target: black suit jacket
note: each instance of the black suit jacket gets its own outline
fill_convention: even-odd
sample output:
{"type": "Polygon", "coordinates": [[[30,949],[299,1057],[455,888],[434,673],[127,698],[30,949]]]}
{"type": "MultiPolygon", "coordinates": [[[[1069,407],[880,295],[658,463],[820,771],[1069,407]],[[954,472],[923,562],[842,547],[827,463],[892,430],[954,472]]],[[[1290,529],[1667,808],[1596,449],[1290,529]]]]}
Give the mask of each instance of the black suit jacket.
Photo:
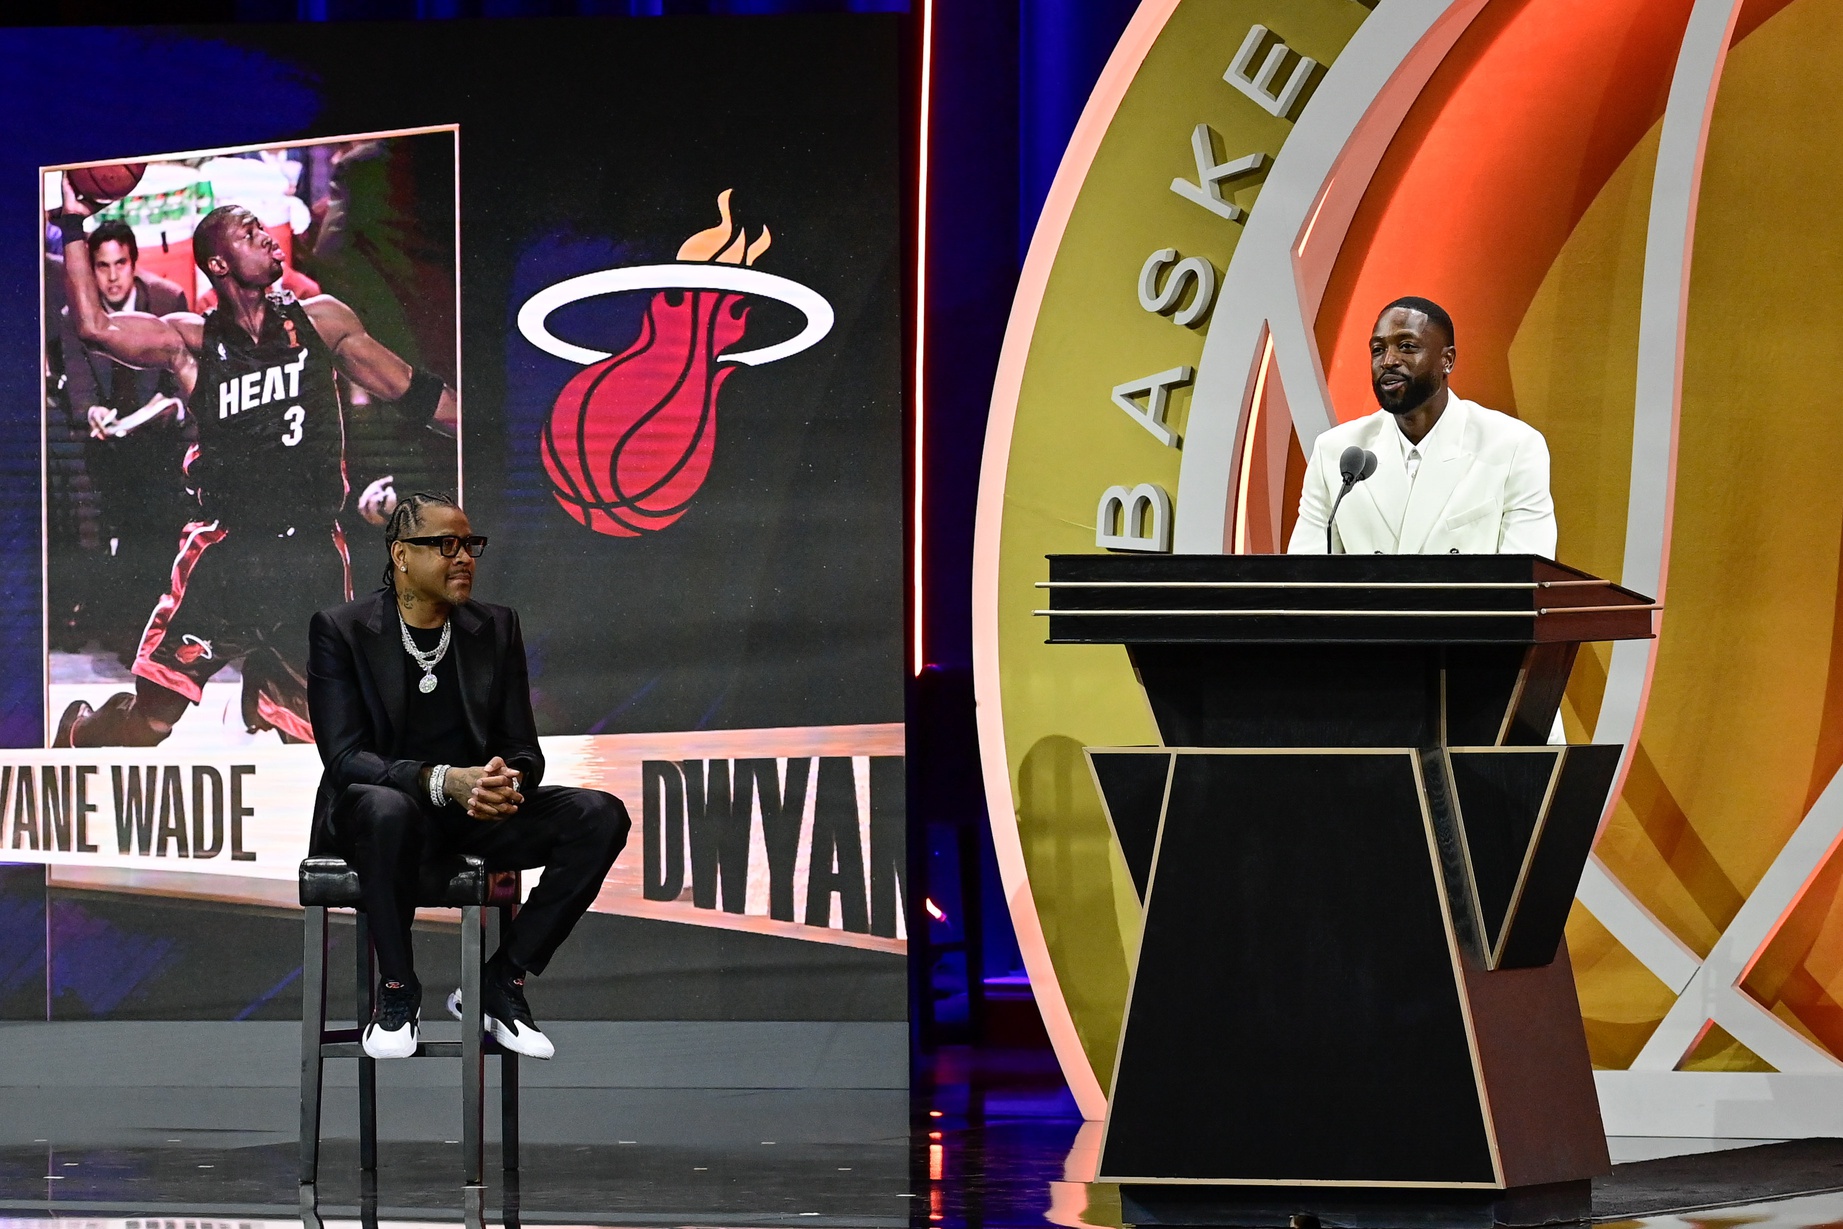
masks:
{"type": "MultiPolygon", "coordinates": [[[[172,376],[163,370],[125,368],[100,350],[85,346],[77,335],[75,323],[67,306],[60,314],[71,424],[88,434],[88,408],[97,405],[108,405],[125,415],[144,406],[153,396],[162,391],[177,395],[178,387],[172,376]],[[134,388],[117,400],[110,395],[118,371],[129,371],[134,388]]],[[[184,290],[172,281],[150,274],[140,274],[135,279],[136,311],[162,316],[190,309],[184,290]]]]}
{"type": "MultiPolygon", "coordinates": [[[[308,692],[311,719],[324,770],[316,801],[311,851],[331,853],[333,808],[346,787],[354,784],[389,785],[420,799],[427,795],[419,779],[425,763],[398,758],[407,706],[406,681],[398,616],[391,590],[380,589],[370,595],[314,614],[309,627],[308,692]]],[[[523,773],[522,788],[527,793],[541,783],[544,767],[531,704],[526,658],[517,613],[509,608],[470,601],[454,609],[449,654],[453,655],[467,730],[477,758],[466,767],[484,763],[495,754],[523,773]]]]}

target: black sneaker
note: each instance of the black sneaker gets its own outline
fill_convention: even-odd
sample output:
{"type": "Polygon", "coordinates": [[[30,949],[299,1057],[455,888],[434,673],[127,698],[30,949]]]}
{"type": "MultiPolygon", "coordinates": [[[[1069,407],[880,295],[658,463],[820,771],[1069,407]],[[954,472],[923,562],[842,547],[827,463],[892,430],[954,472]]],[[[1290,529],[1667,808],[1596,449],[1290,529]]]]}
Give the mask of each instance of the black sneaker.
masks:
{"type": "Polygon", "coordinates": [[[422,991],[420,984],[413,981],[406,983],[387,981],[380,985],[372,1019],[363,1032],[362,1047],[366,1055],[374,1059],[406,1058],[414,1055],[419,1043],[419,1022],[422,991]]]}
{"type": "Polygon", "coordinates": [[[77,726],[93,714],[93,708],[86,702],[79,700],[71,702],[61,717],[50,745],[54,748],[69,748],[75,746],[74,737],[77,726]]]}
{"type": "MultiPolygon", "coordinates": [[[[524,993],[524,974],[511,969],[497,960],[492,960],[482,972],[482,1010],[485,1032],[496,1039],[503,1048],[517,1054],[538,1059],[550,1059],[555,1053],[554,1045],[535,1023],[524,993]]],[[[463,1018],[461,993],[458,989],[448,998],[447,1009],[457,1019],[463,1018]]]]}

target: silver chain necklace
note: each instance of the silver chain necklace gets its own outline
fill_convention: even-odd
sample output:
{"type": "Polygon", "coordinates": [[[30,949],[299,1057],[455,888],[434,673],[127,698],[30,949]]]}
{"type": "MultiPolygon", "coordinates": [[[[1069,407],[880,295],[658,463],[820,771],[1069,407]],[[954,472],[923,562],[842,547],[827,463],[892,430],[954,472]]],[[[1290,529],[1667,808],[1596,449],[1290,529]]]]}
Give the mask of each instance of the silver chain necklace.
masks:
{"type": "Polygon", "coordinates": [[[403,647],[425,674],[418,684],[419,691],[424,694],[432,693],[436,689],[438,682],[433,672],[444,656],[450,644],[451,630],[451,621],[444,622],[439,643],[434,650],[426,653],[418,649],[400,612],[399,618],[403,647]]]}

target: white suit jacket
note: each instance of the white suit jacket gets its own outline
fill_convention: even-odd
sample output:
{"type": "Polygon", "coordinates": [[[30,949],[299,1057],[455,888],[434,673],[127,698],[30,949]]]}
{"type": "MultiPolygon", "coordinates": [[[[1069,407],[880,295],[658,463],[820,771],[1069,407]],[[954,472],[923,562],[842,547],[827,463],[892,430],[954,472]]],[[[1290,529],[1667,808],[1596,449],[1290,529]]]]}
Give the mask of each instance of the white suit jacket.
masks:
{"type": "Polygon", "coordinates": [[[1528,424],[1452,395],[1436,428],[1422,441],[1424,456],[1412,482],[1403,462],[1407,444],[1386,410],[1326,430],[1313,444],[1288,553],[1324,553],[1325,527],[1342,482],[1338,463],[1345,448],[1355,444],[1378,454],[1377,470],[1348,494],[1336,516],[1332,544],[1334,553],[1525,553],[1554,557],[1558,532],[1549,487],[1550,459],[1543,435],[1528,424]]]}

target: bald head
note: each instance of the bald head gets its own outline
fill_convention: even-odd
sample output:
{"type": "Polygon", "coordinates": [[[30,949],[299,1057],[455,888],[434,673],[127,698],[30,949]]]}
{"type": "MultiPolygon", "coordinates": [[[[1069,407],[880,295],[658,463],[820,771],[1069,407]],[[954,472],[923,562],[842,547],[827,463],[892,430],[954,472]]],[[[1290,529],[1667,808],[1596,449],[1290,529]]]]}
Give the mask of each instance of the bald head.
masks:
{"type": "Polygon", "coordinates": [[[283,272],[280,247],[253,213],[241,206],[227,205],[212,210],[197,225],[192,238],[195,263],[215,284],[229,282],[253,288],[270,286],[283,272]]]}
{"type": "Polygon", "coordinates": [[[210,274],[209,259],[220,253],[227,239],[227,233],[248,211],[236,206],[225,205],[214,209],[197,224],[193,236],[193,250],[195,262],[200,270],[210,274]]]}

